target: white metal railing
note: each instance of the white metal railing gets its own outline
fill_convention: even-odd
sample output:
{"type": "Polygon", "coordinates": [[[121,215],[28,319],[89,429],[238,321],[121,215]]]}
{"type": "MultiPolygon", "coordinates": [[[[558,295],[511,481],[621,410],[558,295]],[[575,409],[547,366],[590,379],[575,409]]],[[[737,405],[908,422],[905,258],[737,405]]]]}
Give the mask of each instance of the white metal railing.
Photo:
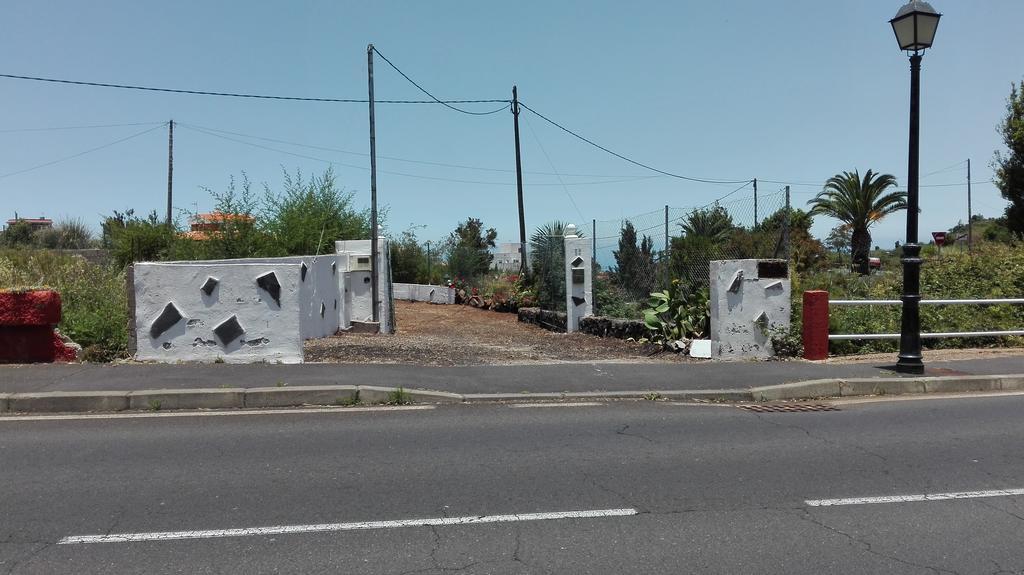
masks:
{"type": "MultiPolygon", "coordinates": [[[[1024,336],[1024,329],[1016,330],[961,332],[939,332],[921,333],[920,337],[924,339],[933,339],[967,337],[983,337],[1024,336]]],[[[1024,298],[1006,298],[1002,299],[921,300],[919,305],[991,305],[1024,304],[1024,298]]],[[[900,333],[877,334],[831,334],[827,336],[830,341],[847,340],[867,340],[900,339],[900,333]]],[[[829,306],[903,305],[901,300],[829,300],[829,306]]]]}

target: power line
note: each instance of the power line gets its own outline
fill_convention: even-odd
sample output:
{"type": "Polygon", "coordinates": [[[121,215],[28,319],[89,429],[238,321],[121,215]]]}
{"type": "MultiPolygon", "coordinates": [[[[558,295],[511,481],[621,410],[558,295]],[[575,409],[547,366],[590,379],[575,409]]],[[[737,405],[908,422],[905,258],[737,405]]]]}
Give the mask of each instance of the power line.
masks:
{"type": "Polygon", "coordinates": [[[372,50],[405,79],[435,102],[443,105],[448,108],[461,113],[471,115],[490,115],[508,109],[511,102],[508,100],[499,100],[505,104],[499,108],[490,111],[480,112],[476,112],[463,109],[453,106],[448,102],[440,100],[412,79],[395,65],[374,46],[371,46],[372,50]]]}
{"type": "MultiPolygon", "coordinates": [[[[536,134],[531,124],[525,117],[524,119],[540,149],[551,167],[557,174],[557,170],[536,134]]],[[[558,176],[559,183],[562,185],[563,190],[580,217],[585,220],[585,217],[572,196],[561,177],[562,176],[558,176]]]]}
{"type": "Polygon", "coordinates": [[[714,184],[726,184],[749,183],[751,180],[721,180],[698,178],[681,175],[658,169],[646,164],[639,162],[609,149],[571,130],[538,112],[520,101],[519,105],[542,119],[563,131],[603,151],[630,163],[646,169],[663,175],[694,182],[714,184]]]}
{"type": "MultiPolygon", "coordinates": [[[[256,99],[335,103],[368,103],[368,99],[334,98],[304,97],[243,93],[180,89],[85,81],[7,74],[0,74],[0,78],[4,78],[62,84],[155,92],[256,99]]],[[[454,100],[439,100],[435,98],[431,100],[375,100],[375,103],[386,104],[441,104],[447,106],[451,104],[492,103],[507,102],[507,100],[495,99],[454,100]]]]}
{"type": "Polygon", "coordinates": [[[153,122],[131,123],[113,124],[91,125],[66,126],[56,127],[18,128],[8,129],[0,129],[0,133],[42,132],[47,131],[77,130],[82,129],[107,128],[144,126],[167,125],[166,121],[161,122],[153,122]]]}
{"type": "MultiPolygon", "coordinates": [[[[176,122],[178,125],[194,127],[213,132],[310,149],[332,152],[361,157],[369,157],[369,153],[352,151],[329,147],[313,145],[291,141],[248,134],[191,124],[176,122]]],[[[378,159],[441,167],[503,173],[515,173],[514,169],[505,169],[473,166],[411,159],[380,155],[378,154],[378,159]]],[[[524,171],[525,174],[552,176],[599,178],[622,179],[645,179],[656,178],[661,176],[646,176],[624,175],[592,174],[544,172],[540,171],[524,171]]]]}
{"type": "MultiPolygon", "coordinates": [[[[178,125],[187,129],[225,140],[277,153],[349,168],[368,171],[368,167],[345,163],[309,155],[292,152],[233,138],[205,130],[192,125],[176,123],[178,125]]],[[[515,182],[480,181],[438,177],[394,171],[377,170],[380,173],[427,180],[479,185],[514,186],[515,182]]],[[[630,182],[648,177],[641,177],[625,180],[614,180],[595,182],[570,182],[563,185],[596,185],[630,182]]],[[[529,183],[533,186],[549,186],[562,185],[557,183],[529,183]]]]}
{"type": "Polygon", "coordinates": [[[161,128],[167,123],[164,123],[123,138],[75,154],[31,167],[16,171],[3,174],[0,174],[0,179],[20,174],[56,164],[61,162],[79,157],[132,139],[161,128]]]}

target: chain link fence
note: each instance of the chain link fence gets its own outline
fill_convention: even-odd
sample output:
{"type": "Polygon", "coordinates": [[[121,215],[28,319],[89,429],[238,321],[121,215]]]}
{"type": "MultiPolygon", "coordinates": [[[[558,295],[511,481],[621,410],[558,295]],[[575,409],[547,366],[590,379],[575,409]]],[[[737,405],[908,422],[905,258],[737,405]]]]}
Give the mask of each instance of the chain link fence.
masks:
{"type": "MultiPolygon", "coordinates": [[[[672,280],[678,279],[694,290],[707,288],[709,281],[709,265],[712,260],[756,258],[787,258],[789,251],[789,195],[785,188],[756,194],[747,186],[711,204],[698,207],[682,208],[670,206],[615,220],[592,220],[588,226],[578,224],[585,236],[589,236],[593,242],[595,257],[594,297],[596,314],[610,317],[639,318],[651,292],[665,289],[672,280]]],[[[550,246],[543,258],[558,261],[557,247],[550,246]]],[[[560,293],[564,294],[564,276],[561,280],[560,293]]]]}

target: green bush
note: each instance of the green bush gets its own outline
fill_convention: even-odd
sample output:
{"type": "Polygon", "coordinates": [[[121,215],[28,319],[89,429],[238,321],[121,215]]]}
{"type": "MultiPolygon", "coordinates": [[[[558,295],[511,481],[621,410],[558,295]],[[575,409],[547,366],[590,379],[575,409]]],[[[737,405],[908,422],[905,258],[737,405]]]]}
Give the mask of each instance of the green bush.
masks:
{"type": "MultiPolygon", "coordinates": [[[[924,299],[1016,298],[1024,296],[1024,251],[1018,246],[988,244],[971,255],[948,253],[927,260],[922,267],[921,292],[924,299]]],[[[831,299],[899,299],[902,291],[902,271],[897,265],[887,271],[865,276],[833,270],[795,279],[793,317],[798,323],[800,316],[800,299],[804,290],[819,289],[829,291],[831,299]]],[[[977,306],[973,305],[936,306],[926,305],[921,307],[922,332],[980,331],[1024,329],[1024,305],[977,306]]],[[[835,306],[830,310],[830,333],[898,333],[900,329],[900,305],[887,306],[835,306]]],[[[934,349],[1024,345],[1024,338],[1016,337],[994,338],[979,338],[925,339],[924,346],[934,349]]],[[[830,344],[832,353],[841,354],[897,351],[898,342],[894,340],[872,340],[868,341],[835,341],[830,344]]]]}
{"type": "Polygon", "coordinates": [[[62,320],[58,327],[61,332],[83,347],[86,361],[106,361],[127,356],[129,318],[124,273],[116,267],[92,264],[80,257],[65,255],[46,250],[0,250],[0,289],[14,289],[30,287],[47,287],[55,290],[60,294],[62,302],[62,320]]]}

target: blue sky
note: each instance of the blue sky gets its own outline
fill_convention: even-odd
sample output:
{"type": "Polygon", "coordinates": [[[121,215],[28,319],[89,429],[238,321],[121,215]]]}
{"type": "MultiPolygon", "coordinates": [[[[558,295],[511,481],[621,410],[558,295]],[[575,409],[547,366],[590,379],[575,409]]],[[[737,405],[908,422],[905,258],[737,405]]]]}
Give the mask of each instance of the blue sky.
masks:
{"type": "MultiPolygon", "coordinates": [[[[342,98],[366,97],[366,45],[371,42],[399,67],[442,99],[508,98],[514,83],[524,103],[603,145],[660,169],[701,178],[794,181],[794,203],[802,206],[830,174],[855,168],[889,172],[905,183],[909,68],[887,22],[900,7],[900,1],[562,2],[376,2],[106,1],[101,3],[14,1],[4,3],[0,73],[191,89],[342,98]]],[[[282,166],[315,174],[328,164],[279,152],[284,151],[345,163],[334,168],[360,208],[369,204],[368,115],[364,104],[278,102],[138,92],[0,79],[0,203],[3,216],[83,217],[94,227],[111,210],[163,211],[166,189],[166,130],[157,124],[72,130],[10,131],[34,128],[175,121],[175,207],[187,210],[212,208],[205,186],[219,191],[243,170],[256,185],[280,186],[282,166]],[[348,154],[228,136],[281,151],[263,149],[188,129],[189,125],[353,152],[348,154]],[[115,145],[45,167],[9,175],[131,136],[152,127],[156,129],[115,145]]],[[[470,215],[499,230],[499,241],[518,240],[511,113],[469,117],[434,105],[379,105],[377,111],[378,155],[483,168],[474,170],[380,159],[379,201],[389,206],[392,232],[420,224],[420,239],[439,239],[470,215]]],[[[923,185],[963,184],[966,158],[972,158],[974,181],[991,180],[990,159],[1000,144],[996,131],[1012,81],[1024,79],[1024,55],[1018,43],[1024,3],[1017,0],[937,0],[932,4],[944,14],[934,47],[923,58],[922,163],[923,185]]],[[[528,230],[554,219],[587,223],[707,203],[737,188],[660,177],[588,146],[524,111],[521,125],[528,230]]],[[[966,218],[966,185],[922,188],[922,236],[966,218]]],[[[377,99],[422,99],[422,95],[378,58],[375,68],[377,99]]],[[[975,212],[999,216],[1004,203],[992,183],[974,185],[975,212]]],[[[876,226],[874,243],[887,246],[902,238],[904,219],[899,214],[876,226]]],[[[814,232],[825,235],[835,223],[820,217],[814,232]]],[[[782,184],[760,184],[762,194],[776,192],[782,184]]]]}

